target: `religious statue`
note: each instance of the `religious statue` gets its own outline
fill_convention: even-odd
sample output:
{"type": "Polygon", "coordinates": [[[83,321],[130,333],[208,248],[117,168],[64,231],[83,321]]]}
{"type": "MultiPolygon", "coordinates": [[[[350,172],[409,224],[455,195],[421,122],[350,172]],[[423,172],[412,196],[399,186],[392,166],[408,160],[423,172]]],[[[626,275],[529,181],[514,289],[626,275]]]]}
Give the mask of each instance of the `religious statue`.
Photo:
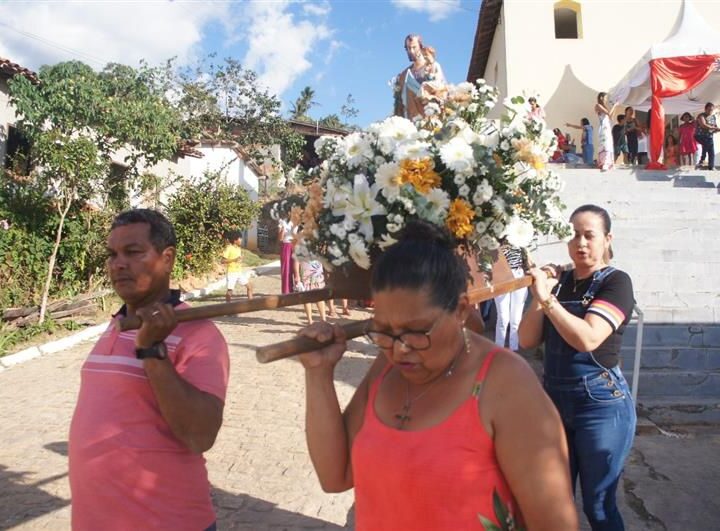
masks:
{"type": "Polygon", "coordinates": [[[424,46],[420,35],[410,34],[405,39],[405,49],[411,64],[400,73],[394,80],[394,95],[395,99],[394,114],[410,119],[424,115],[424,110],[427,103],[434,101],[441,104],[447,96],[447,86],[441,66],[436,60],[436,54],[435,49],[429,46],[424,46]]]}

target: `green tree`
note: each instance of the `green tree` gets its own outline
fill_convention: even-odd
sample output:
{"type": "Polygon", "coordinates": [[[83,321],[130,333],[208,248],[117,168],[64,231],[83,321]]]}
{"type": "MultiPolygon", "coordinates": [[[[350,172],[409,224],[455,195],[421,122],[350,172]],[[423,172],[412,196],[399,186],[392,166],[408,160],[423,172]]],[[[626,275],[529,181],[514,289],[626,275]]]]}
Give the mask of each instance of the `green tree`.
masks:
{"type": "Polygon", "coordinates": [[[320,125],[327,127],[340,129],[345,128],[345,125],[337,114],[331,114],[324,117],[319,120],[320,125]]]}
{"type": "Polygon", "coordinates": [[[311,108],[317,105],[317,102],[313,99],[315,96],[315,91],[309,86],[307,86],[302,89],[299,96],[294,103],[291,103],[291,115],[292,119],[310,121],[308,114],[311,108]]]}
{"type": "Polygon", "coordinates": [[[345,102],[341,107],[340,113],[346,123],[348,123],[359,115],[359,110],[355,106],[356,102],[352,95],[353,94],[348,94],[345,102]]]}
{"type": "Polygon", "coordinates": [[[358,128],[349,122],[357,117],[359,113],[358,109],[355,106],[355,101],[352,94],[348,94],[347,97],[340,110],[340,116],[334,113],[326,116],[320,119],[319,123],[324,126],[341,129],[353,130],[358,128]]]}
{"type": "Polygon", "coordinates": [[[153,68],[143,65],[141,71],[148,83],[168,96],[170,104],[183,119],[181,136],[185,139],[207,139],[236,141],[259,163],[270,157],[269,146],[281,145],[281,159],[277,162],[286,169],[294,166],[301,157],[302,136],[292,130],[280,113],[281,101],[259,85],[256,73],[243,67],[237,60],[230,58],[218,61],[211,55],[191,67],[179,67],[173,58],[162,66],[153,68]]]}
{"type": "Polygon", "coordinates": [[[175,276],[181,278],[187,273],[199,274],[209,272],[215,263],[224,245],[224,237],[228,231],[247,229],[260,212],[259,204],[251,199],[247,191],[238,186],[227,184],[224,176],[225,170],[204,172],[204,176],[195,182],[187,181],[183,183],[168,201],[167,210],[168,217],[175,227],[178,241],[175,276]]]}
{"type": "Polygon", "coordinates": [[[39,83],[34,83],[22,76],[15,76],[9,83],[11,104],[15,107],[18,118],[16,125],[31,143],[32,156],[37,165],[33,170],[31,178],[51,195],[58,219],[40,304],[40,323],[44,320],[58,252],[67,215],[73,205],[93,197],[100,190],[107,192],[111,158],[122,150],[128,178],[138,177],[141,167],[171,157],[176,151],[182,119],[167,103],[163,94],[143,80],[140,72],[122,65],[110,64],[99,74],[81,62],[73,61],[42,67],[38,73],[39,83]]]}

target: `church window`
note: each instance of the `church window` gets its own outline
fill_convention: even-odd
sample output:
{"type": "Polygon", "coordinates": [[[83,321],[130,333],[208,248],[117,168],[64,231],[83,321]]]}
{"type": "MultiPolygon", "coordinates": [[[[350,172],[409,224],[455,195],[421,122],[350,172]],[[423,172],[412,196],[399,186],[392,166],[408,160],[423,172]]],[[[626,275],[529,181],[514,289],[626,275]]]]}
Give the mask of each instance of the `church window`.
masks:
{"type": "Polygon", "coordinates": [[[582,38],[581,8],[579,3],[570,0],[556,2],[554,6],[554,17],[555,39],[577,39],[582,38]]]}

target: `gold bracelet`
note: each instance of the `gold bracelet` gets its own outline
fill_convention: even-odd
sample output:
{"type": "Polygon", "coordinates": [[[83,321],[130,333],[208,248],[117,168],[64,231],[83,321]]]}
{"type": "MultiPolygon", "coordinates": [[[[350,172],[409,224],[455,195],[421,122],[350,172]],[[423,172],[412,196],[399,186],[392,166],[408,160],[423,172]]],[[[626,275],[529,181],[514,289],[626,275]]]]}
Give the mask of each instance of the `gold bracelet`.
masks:
{"type": "Polygon", "coordinates": [[[543,301],[539,301],[539,302],[542,307],[544,311],[551,311],[554,307],[554,305],[557,300],[555,296],[554,295],[550,295],[547,299],[543,301]]]}

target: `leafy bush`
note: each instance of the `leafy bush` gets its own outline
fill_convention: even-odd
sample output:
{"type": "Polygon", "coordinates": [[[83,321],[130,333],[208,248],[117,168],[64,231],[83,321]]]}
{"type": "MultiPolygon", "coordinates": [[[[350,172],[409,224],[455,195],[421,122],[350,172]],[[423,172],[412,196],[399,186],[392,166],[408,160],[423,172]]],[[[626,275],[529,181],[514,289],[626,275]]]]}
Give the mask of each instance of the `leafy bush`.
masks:
{"type": "Polygon", "coordinates": [[[237,230],[241,231],[248,228],[259,212],[259,206],[243,188],[225,183],[222,172],[206,172],[198,183],[186,182],[169,199],[166,212],[176,231],[178,240],[177,250],[178,254],[174,272],[175,278],[182,278],[189,274],[203,274],[212,271],[225,244],[225,236],[228,231],[237,230]]]}
{"type": "MultiPolygon", "coordinates": [[[[0,175],[0,220],[5,220],[8,228],[0,228],[0,308],[16,306],[31,306],[39,302],[48,265],[48,258],[51,252],[58,215],[45,191],[31,182],[16,182],[0,175]]],[[[54,268],[55,281],[51,296],[70,296],[84,291],[94,283],[104,267],[104,244],[112,214],[103,212],[92,212],[76,207],[69,212],[63,233],[63,239],[54,268]]]]}

